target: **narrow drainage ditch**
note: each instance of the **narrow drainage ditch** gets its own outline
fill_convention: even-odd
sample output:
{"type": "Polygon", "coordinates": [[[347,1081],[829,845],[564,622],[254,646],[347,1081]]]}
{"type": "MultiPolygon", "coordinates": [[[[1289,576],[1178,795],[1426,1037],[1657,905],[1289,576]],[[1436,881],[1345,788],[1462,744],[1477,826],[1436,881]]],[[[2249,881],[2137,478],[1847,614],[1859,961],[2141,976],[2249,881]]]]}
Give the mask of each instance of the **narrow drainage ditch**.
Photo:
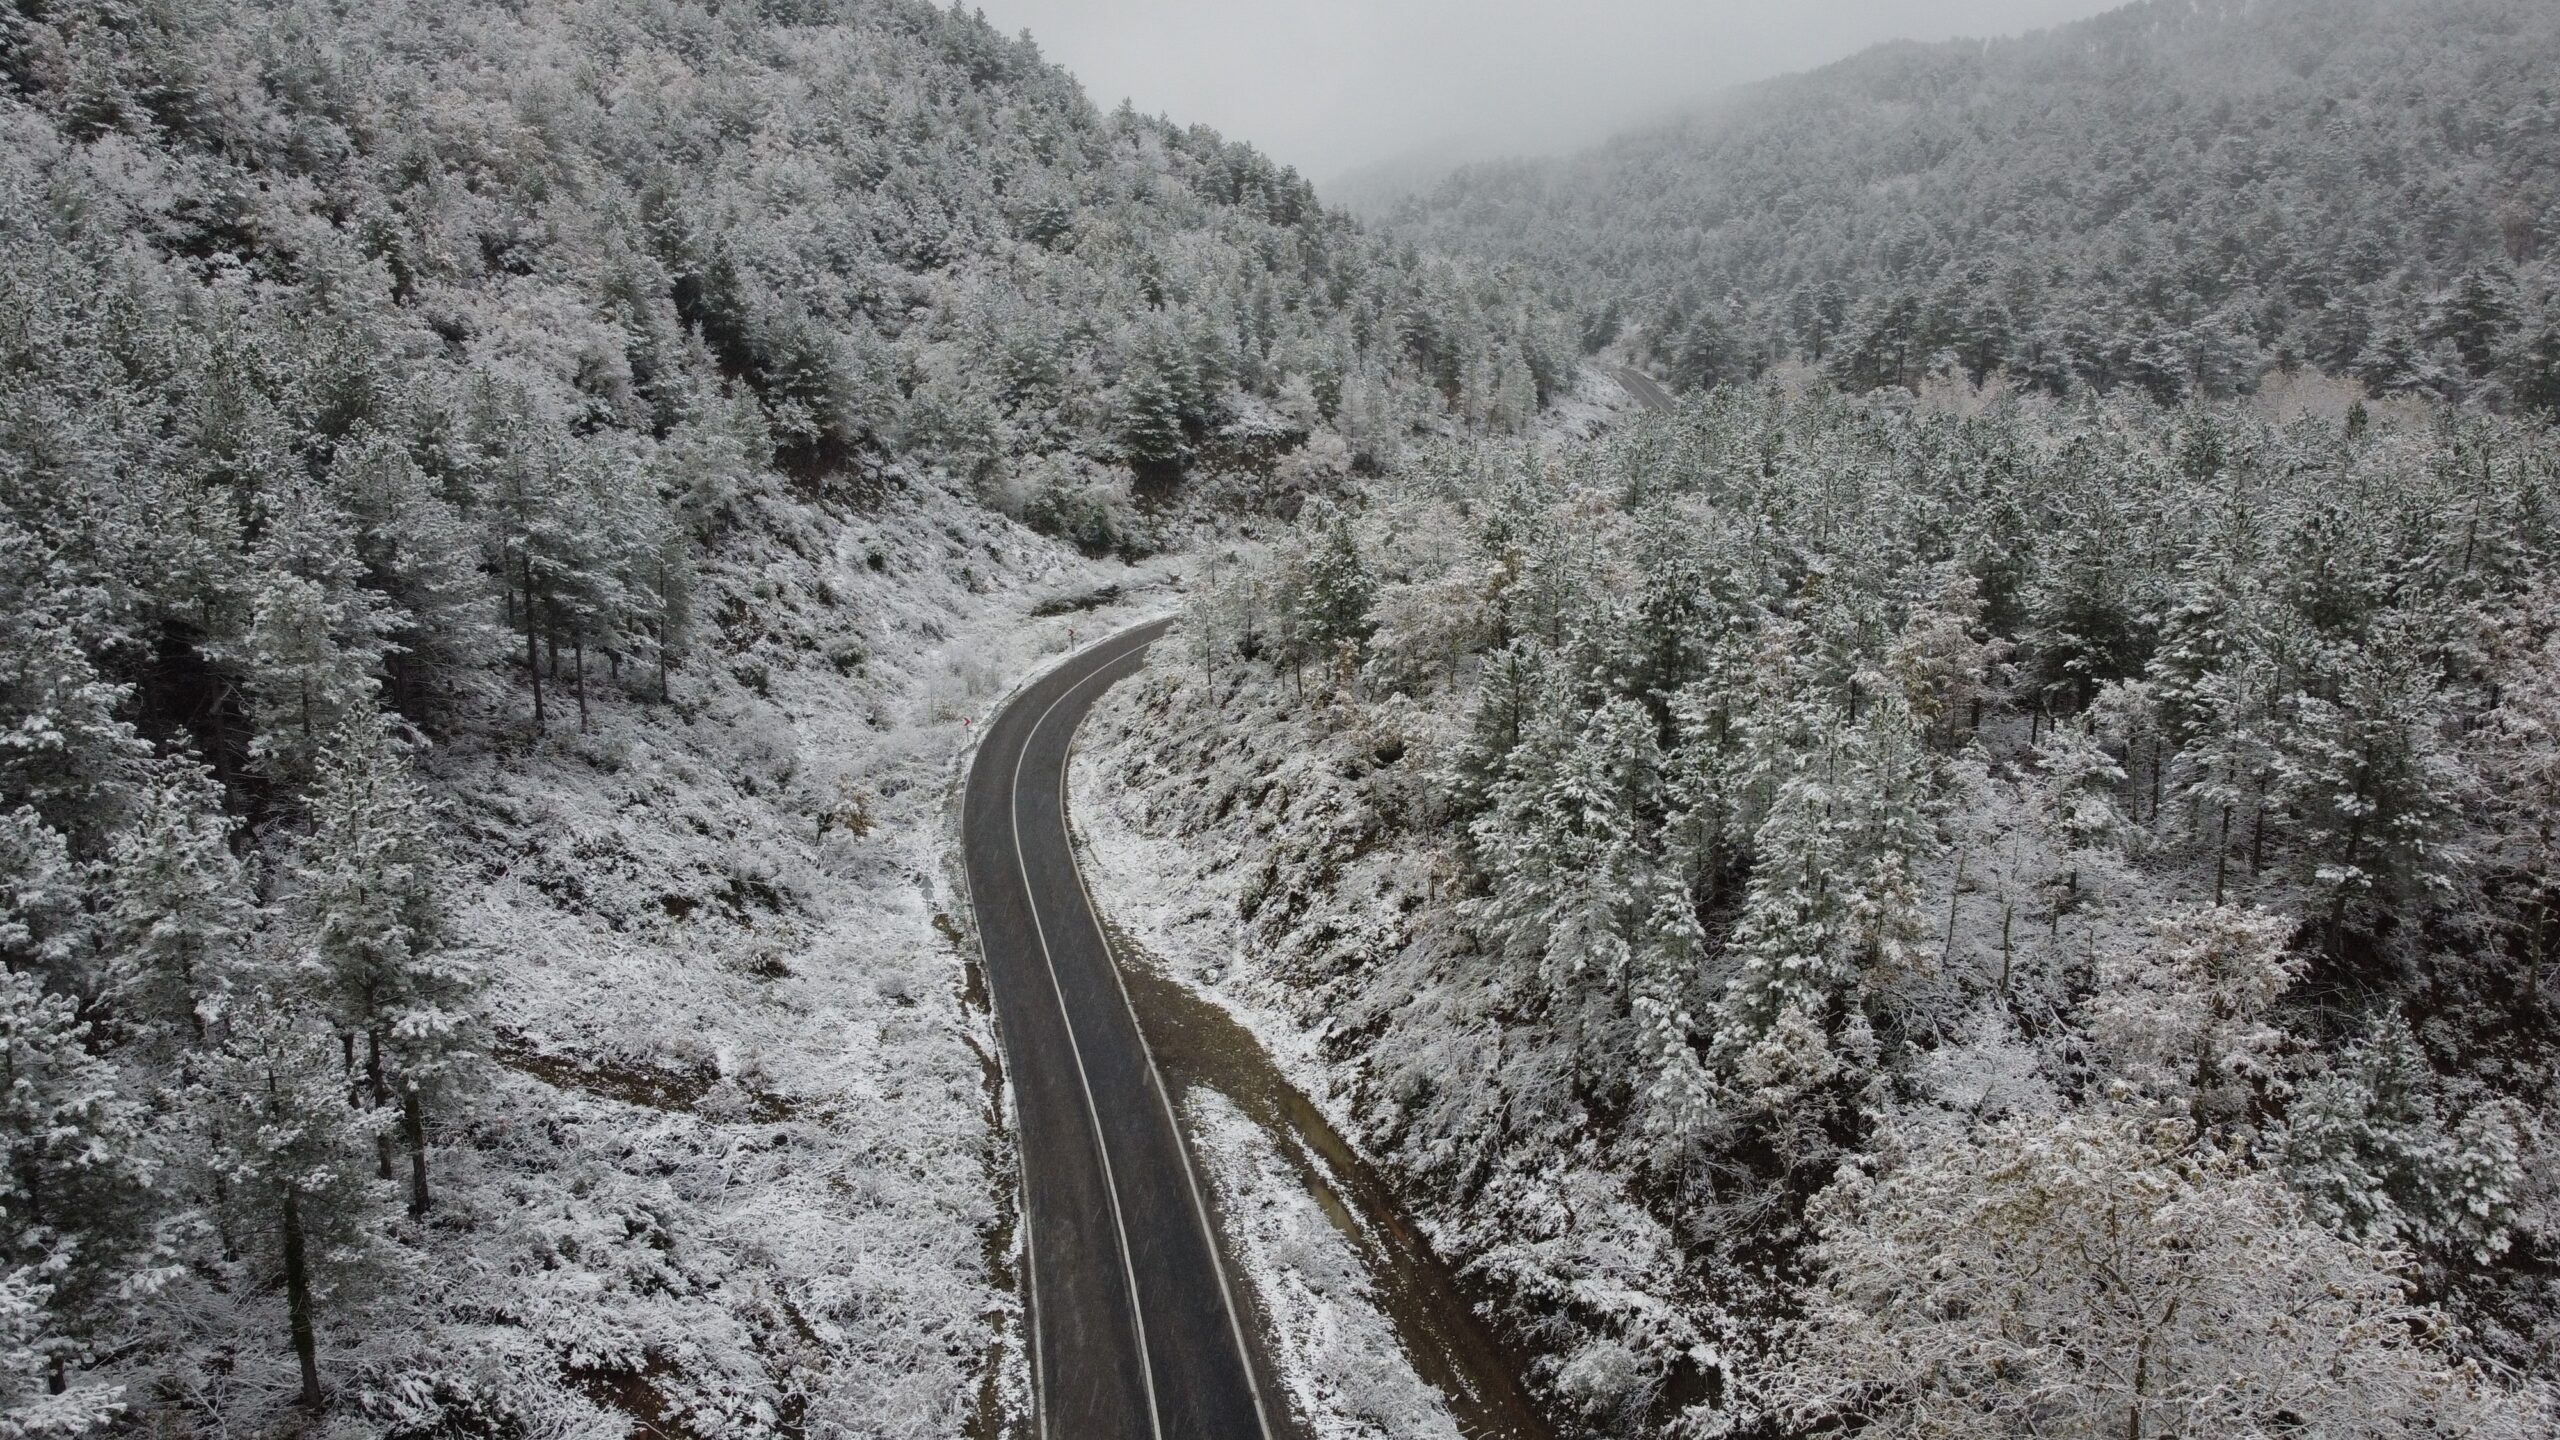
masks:
{"type": "MultiPolygon", "coordinates": [[[[1006,1182],[999,1187],[996,1221],[984,1237],[982,1254],[987,1280],[1000,1293],[1020,1297],[1020,1280],[1015,1262],[1018,1215],[1019,1178],[1004,1100],[1004,1077],[998,1053],[981,1047],[975,1030],[966,1042],[980,1064],[983,1096],[1001,1152],[996,1167],[1006,1182]]],[[[1027,1418],[1007,1394],[1008,1361],[1020,1338],[1018,1328],[1003,1310],[988,1314],[994,1334],[980,1362],[977,1391],[962,1433],[963,1440],[1007,1440],[1027,1418]]],[[[937,909],[931,915],[932,925],[952,950],[962,969],[961,1007],[965,1016],[982,1021],[991,1040],[996,1030],[991,998],[975,947],[947,912],[937,909]]]]}
{"type": "Polygon", "coordinates": [[[1483,1324],[1455,1274],[1405,1218],[1386,1183],[1351,1147],[1310,1100],[1288,1081],[1261,1042],[1224,1009],[1175,980],[1145,948],[1106,921],[1106,928],[1144,1034],[1166,1083],[1180,1096],[1199,1085],[1225,1096],[1278,1142],[1307,1191],[1366,1264],[1379,1306],[1394,1326],[1417,1375],[1441,1393],[1462,1435],[1483,1440],[1549,1440],[1552,1434],[1519,1384],[1525,1358],[1483,1324]]]}

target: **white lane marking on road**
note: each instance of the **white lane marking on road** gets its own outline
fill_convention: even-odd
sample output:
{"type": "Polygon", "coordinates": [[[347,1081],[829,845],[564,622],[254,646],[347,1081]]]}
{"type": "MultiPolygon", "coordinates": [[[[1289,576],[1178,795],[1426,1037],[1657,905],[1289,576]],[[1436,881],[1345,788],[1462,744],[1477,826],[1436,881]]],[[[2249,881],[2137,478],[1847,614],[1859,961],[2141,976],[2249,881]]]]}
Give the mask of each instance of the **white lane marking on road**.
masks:
{"type": "Polygon", "coordinates": [[[1230,1326],[1231,1337],[1246,1378],[1262,1440],[1273,1440],[1269,1417],[1241,1324],[1240,1316],[1202,1190],[1181,1127],[1117,963],[1108,934],[1102,929],[1099,912],[1074,856],[1074,831],[1067,804],[1067,768],[1078,736],[1090,709],[1079,715],[1061,758],[1059,773],[1059,809],[1061,826],[1069,844],[1069,860],[1085,902],[1085,909],[1139,1041],[1149,1077],[1171,1131],[1230,1326]]]}
{"type": "MultiPolygon", "coordinates": [[[[1048,1374],[1045,1347],[1039,1326],[1038,1251],[1031,1201],[1031,1160],[1029,1147],[1022,1143],[1021,1093],[1008,1072],[1006,1089],[1012,1096],[1019,1165],[1019,1222],[1024,1244],[1024,1318],[1034,1363],[1033,1416],[1035,1434],[1047,1436],[1048,1374]]],[[[995,1000],[993,969],[987,957],[983,917],[977,914],[978,881],[969,862],[967,830],[968,798],[976,783],[978,766],[974,757],[964,782],[962,801],[962,871],[969,885],[973,936],[980,951],[981,973],[986,977],[991,1011],[997,1023],[1000,1050],[1007,1030],[1002,1007],[995,1000]]],[[[1008,795],[1009,815],[1014,808],[1008,795]]],[[[996,728],[991,720],[988,733],[996,728]]]]}
{"type": "MultiPolygon", "coordinates": [[[[1055,709],[1128,652],[1122,652],[1105,661],[1054,699],[1032,723],[1016,752],[1013,780],[1008,798],[1008,817],[1014,840],[1017,865],[1045,965],[1077,1070],[1109,1199],[1140,1354],[1142,1378],[1147,1398],[1151,1435],[1162,1440],[1163,1433],[1152,1375],[1152,1361],[1121,1203],[1086,1065],[1047,941],[1036,894],[1029,877],[1020,834],[1021,771],[1028,751],[1055,709]]],[[[1153,637],[1129,648],[1142,649],[1153,637]]],[[[1044,1427],[1049,1417],[1044,1411],[1044,1427]]]]}

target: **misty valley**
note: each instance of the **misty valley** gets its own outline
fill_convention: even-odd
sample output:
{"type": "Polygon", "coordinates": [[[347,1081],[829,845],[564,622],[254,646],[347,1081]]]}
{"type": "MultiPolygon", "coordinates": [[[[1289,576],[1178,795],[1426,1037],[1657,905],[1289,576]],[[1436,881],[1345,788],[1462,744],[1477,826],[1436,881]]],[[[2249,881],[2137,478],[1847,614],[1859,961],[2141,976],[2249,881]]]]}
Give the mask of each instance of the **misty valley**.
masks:
{"type": "MultiPolygon", "coordinates": [[[[1103,100],[1025,33],[929,0],[15,0],[0,20],[0,1435],[702,1440],[1780,1440],[1784,1437],[2542,1437],[2560,1427],[2560,9],[2540,0],[2143,0],[1997,39],[1894,39],[1986,22],[1972,0],[1791,21],[1830,63],[1686,98],[1591,145],[1381,133],[1375,163],[1321,184],[1245,136],[1103,100]]],[[[1436,11],[1403,1],[1268,61],[1281,129],[1436,11]]],[[[1180,29],[1106,4],[1056,7],[1076,46],[1244,47],[1256,7],[1180,29]]],[[[1496,5],[1483,45],[1547,33],[1496,5]]],[[[1718,0],[1739,36],[1785,7],[1718,0]]]]}

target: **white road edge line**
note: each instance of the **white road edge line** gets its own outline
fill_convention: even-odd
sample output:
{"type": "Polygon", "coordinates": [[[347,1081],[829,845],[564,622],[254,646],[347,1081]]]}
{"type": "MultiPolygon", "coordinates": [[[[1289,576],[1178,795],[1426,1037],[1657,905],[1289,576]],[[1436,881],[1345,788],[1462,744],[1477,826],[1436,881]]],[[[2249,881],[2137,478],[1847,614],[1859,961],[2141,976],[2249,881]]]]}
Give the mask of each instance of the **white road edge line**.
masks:
{"type": "MultiPolygon", "coordinates": [[[[1035,1434],[1047,1436],[1047,1369],[1045,1349],[1039,1328],[1038,1269],[1037,1241],[1030,1196],[1031,1161],[1028,1147],[1022,1144],[1021,1095],[1014,1075],[1007,1071],[1004,1088],[1012,1100],[1018,1162],[1018,1222],[1024,1246],[1023,1292],[1025,1325],[1034,1366],[1034,1382],[1031,1399],[1035,1434]]],[[[987,955],[985,930],[976,909],[980,888],[969,864],[966,823],[968,795],[976,776],[976,758],[974,754],[963,781],[961,838],[962,872],[969,885],[972,933],[980,953],[980,967],[988,988],[989,1011],[997,1026],[999,1053],[1005,1053],[1006,1019],[996,1000],[992,969],[987,955]]]]}
{"type": "MultiPolygon", "coordinates": [[[[1030,725],[1017,752],[1013,779],[1008,796],[1008,817],[1014,840],[1017,865],[1044,962],[1074,1058],[1109,1199],[1138,1344],[1152,1436],[1162,1440],[1163,1432],[1152,1374],[1152,1359],[1121,1205],[1101,1121],[1080,1046],[1047,942],[1035,891],[1029,877],[1020,836],[1021,772],[1028,750],[1057,707],[1123,656],[1115,655],[1056,697],[1030,725]]],[[[1129,648],[1137,650],[1152,642],[1152,637],[1129,648]]],[[[1050,1417],[1043,1405],[1043,1434],[1050,1417]]],[[[1069,859],[1073,867],[1071,835],[1069,859]]]]}
{"type": "Polygon", "coordinates": [[[1081,727],[1092,711],[1085,711],[1071,731],[1059,767],[1059,818],[1068,843],[1070,865],[1085,901],[1086,910],[1146,1060],[1149,1079],[1157,1095],[1175,1143],[1230,1326],[1231,1336],[1248,1384],[1262,1440],[1274,1440],[1269,1417],[1209,1212],[1181,1127],[1117,963],[1116,954],[1075,855],[1075,832],[1068,808],[1068,769],[1081,727]]]}
{"type": "MultiPolygon", "coordinates": [[[[1023,1285],[1025,1326],[1035,1369],[1031,1399],[1035,1434],[1048,1436],[1048,1370],[1045,1343],[1039,1325],[1038,1247],[1030,1197],[1031,1162],[1028,1149],[1021,1145],[1020,1093],[1008,1071],[1005,1088],[1013,1103],[1018,1155],[1018,1221],[1024,1249],[1023,1285]]],[[[963,879],[967,882],[972,913],[972,937],[980,953],[980,970],[988,977],[990,1012],[997,1026],[1000,1054],[1006,1024],[1001,1007],[994,1003],[992,968],[987,955],[984,929],[977,919],[975,908],[979,887],[969,864],[965,822],[968,795],[978,777],[975,752],[962,778],[962,832],[960,841],[963,879]]],[[[1113,644],[1120,636],[1112,634],[1063,654],[1054,670],[1113,644]]],[[[1007,704],[1050,672],[1044,672],[1020,683],[1005,698],[1007,704]]],[[[980,746],[1006,707],[1001,703],[986,719],[988,723],[979,733],[980,746]]],[[[1008,795],[1009,818],[1019,809],[1008,795]]],[[[1026,884],[1026,905],[1034,907],[1026,884]]],[[[1020,762],[1019,753],[1015,772],[1018,784],[1020,762]]],[[[1131,630],[1155,623],[1149,620],[1131,630]]],[[[1018,867],[1019,859],[1018,829],[1016,825],[1018,867]]]]}

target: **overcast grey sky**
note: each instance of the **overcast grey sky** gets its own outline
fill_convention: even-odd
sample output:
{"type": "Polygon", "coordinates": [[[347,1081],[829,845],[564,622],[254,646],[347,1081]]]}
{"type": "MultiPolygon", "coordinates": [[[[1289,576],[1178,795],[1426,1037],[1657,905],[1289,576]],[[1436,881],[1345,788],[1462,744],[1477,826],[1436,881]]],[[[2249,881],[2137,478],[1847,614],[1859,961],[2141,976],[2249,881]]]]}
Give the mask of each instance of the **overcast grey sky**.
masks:
{"type": "Polygon", "coordinates": [[[2009,34],[2099,13],[2122,0],[974,0],[998,28],[1031,31],[1048,57],[1072,70],[1105,108],[1126,99],[1184,122],[1204,122],[1257,145],[1320,182],[1372,163],[1454,145],[1476,152],[1538,151],[1574,146],[1704,97],[1727,85],[1821,64],[1886,39],[2009,34]]]}

